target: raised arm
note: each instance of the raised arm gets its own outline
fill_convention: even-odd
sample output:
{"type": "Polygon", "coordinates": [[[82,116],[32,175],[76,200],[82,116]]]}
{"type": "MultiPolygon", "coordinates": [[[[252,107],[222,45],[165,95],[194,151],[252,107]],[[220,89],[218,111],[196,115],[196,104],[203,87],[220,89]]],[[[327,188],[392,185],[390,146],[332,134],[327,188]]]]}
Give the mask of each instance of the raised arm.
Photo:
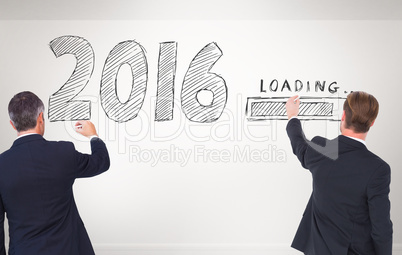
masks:
{"type": "Polygon", "coordinates": [[[298,96],[294,96],[289,98],[286,104],[287,114],[289,121],[286,128],[288,135],[290,139],[293,152],[298,158],[304,168],[306,168],[306,163],[304,159],[308,146],[308,144],[303,132],[300,121],[296,118],[299,112],[299,108],[300,102],[298,96]]]}
{"type": "Polygon", "coordinates": [[[97,135],[95,127],[93,123],[89,121],[78,121],[75,126],[76,126],[76,132],[90,138],[91,148],[91,155],[81,153],[76,151],[75,155],[76,165],[77,178],[87,177],[91,177],[99,174],[104,172],[109,169],[110,165],[110,161],[108,152],[105,144],[97,135]]]}

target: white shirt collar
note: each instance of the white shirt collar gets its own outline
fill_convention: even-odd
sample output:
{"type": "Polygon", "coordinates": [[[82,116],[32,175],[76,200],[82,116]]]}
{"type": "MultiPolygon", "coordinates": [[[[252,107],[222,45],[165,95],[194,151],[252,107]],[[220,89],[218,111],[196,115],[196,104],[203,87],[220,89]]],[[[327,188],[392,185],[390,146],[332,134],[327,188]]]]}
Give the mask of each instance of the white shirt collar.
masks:
{"type": "Polygon", "coordinates": [[[366,146],[366,142],[364,140],[357,138],[349,136],[345,136],[347,137],[355,140],[359,142],[360,142],[366,146]]]}
{"type": "Polygon", "coordinates": [[[34,135],[38,133],[26,133],[28,134],[24,134],[17,137],[16,140],[23,137],[31,135],[34,135]]]}

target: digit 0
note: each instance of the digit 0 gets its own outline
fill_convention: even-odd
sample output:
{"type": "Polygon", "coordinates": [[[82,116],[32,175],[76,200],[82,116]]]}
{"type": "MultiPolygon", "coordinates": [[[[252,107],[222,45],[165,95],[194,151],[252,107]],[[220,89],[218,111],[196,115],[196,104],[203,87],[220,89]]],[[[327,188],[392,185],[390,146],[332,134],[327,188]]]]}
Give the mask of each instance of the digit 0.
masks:
{"type": "Polygon", "coordinates": [[[148,75],[148,68],[144,51],[140,45],[134,41],[126,41],[120,43],[113,48],[106,60],[103,71],[102,76],[100,92],[101,102],[103,108],[107,116],[111,119],[117,122],[126,122],[136,117],[142,106],[145,97],[148,75]],[[129,99],[126,102],[122,103],[117,96],[116,83],[118,72],[120,68],[123,64],[127,64],[131,67],[132,73],[132,88],[129,99]]]}

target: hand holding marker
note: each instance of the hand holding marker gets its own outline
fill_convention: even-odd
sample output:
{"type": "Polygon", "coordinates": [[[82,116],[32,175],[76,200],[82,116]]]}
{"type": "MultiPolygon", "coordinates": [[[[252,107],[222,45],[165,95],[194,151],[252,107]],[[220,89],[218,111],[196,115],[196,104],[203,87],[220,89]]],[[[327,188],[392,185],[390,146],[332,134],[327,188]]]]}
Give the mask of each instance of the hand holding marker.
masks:
{"type": "Polygon", "coordinates": [[[294,104],[296,104],[296,101],[300,99],[300,95],[298,96],[294,99],[294,104]]]}

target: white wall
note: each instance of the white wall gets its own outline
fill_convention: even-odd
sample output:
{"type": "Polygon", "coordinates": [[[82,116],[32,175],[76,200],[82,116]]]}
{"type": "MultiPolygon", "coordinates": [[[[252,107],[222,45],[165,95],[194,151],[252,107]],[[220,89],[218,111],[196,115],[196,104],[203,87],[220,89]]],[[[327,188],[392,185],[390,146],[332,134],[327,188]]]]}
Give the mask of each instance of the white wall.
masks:
{"type": "MultiPolygon", "coordinates": [[[[2,59],[0,63],[1,108],[6,109],[9,99],[16,93],[23,90],[31,90],[38,94],[46,104],[50,95],[57,91],[74,71],[75,61],[72,56],[55,57],[49,47],[49,42],[58,36],[75,35],[83,37],[89,41],[95,53],[95,67],[90,82],[80,94],[80,99],[92,101],[92,120],[96,125],[110,152],[112,165],[108,172],[95,178],[78,180],[75,185],[75,195],[80,212],[98,254],[298,254],[289,247],[311,191],[311,177],[301,167],[292,153],[285,131],[286,121],[249,122],[244,118],[247,96],[292,96],[293,92],[273,93],[260,93],[260,79],[268,82],[274,79],[294,81],[298,79],[313,83],[317,80],[337,81],[340,88],[338,96],[345,96],[344,91],[364,90],[377,96],[381,106],[380,115],[368,138],[368,147],[389,163],[393,171],[391,193],[395,254],[402,254],[402,222],[398,217],[402,212],[400,199],[402,179],[398,157],[401,138],[391,136],[398,133],[400,121],[395,115],[395,106],[399,99],[402,78],[399,64],[402,57],[402,21],[339,21],[310,20],[298,21],[273,20],[269,21],[218,21],[168,20],[83,21],[33,20],[0,20],[0,48],[2,59]],[[115,123],[107,118],[100,103],[99,89],[103,66],[109,52],[118,42],[134,39],[145,48],[149,71],[148,86],[142,110],[137,118],[125,123],[115,123]],[[184,75],[194,55],[210,42],[216,42],[224,53],[211,71],[225,78],[228,89],[228,98],[225,112],[217,122],[209,124],[198,124],[187,120],[180,106],[180,92],[184,75]],[[154,123],[154,98],[156,91],[159,42],[176,41],[178,46],[176,82],[176,102],[173,121],[154,123]],[[147,153],[170,152],[173,156],[179,149],[191,154],[190,161],[182,163],[177,159],[155,162],[146,159],[147,153]],[[235,153],[248,150],[258,152],[271,156],[264,161],[236,158],[235,153]],[[230,160],[194,157],[205,150],[228,154],[230,160]],[[136,155],[141,148],[143,159],[136,155]]],[[[50,140],[72,140],[79,151],[89,152],[89,144],[73,133],[70,122],[47,122],[46,138],[50,140]]],[[[338,134],[338,122],[310,121],[304,123],[308,137],[318,134],[334,137],[338,134]]],[[[4,151],[12,144],[13,138],[6,111],[0,111],[0,119],[4,120],[0,127],[4,134],[1,138],[0,150],[4,151]]],[[[302,96],[328,97],[330,92],[301,91],[302,96]]],[[[259,9],[257,4],[249,10],[259,9]]]]}

